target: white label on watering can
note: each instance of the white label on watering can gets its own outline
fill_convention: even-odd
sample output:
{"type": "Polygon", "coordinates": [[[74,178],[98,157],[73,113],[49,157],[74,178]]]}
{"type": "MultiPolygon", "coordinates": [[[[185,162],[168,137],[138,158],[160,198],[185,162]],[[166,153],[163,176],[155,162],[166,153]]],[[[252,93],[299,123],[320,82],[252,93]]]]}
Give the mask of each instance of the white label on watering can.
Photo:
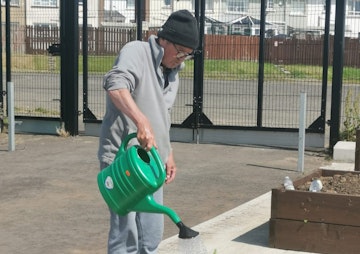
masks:
{"type": "Polygon", "coordinates": [[[114,186],[112,178],[109,176],[108,176],[105,181],[105,187],[108,189],[113,189],[114,186]]]}

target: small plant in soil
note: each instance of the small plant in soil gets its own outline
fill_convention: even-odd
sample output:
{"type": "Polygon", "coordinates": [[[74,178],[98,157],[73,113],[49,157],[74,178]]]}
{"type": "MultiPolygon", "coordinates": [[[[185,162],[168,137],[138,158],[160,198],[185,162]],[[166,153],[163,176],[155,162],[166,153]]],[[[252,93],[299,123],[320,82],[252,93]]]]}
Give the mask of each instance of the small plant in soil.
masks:
{"type": "Polygon", "coordinates": [[[345,121],[343,122],[344,126],[343,130],[340,134],[340,138],[341,140],[350,141],[355,141],[356,139],[356,132],[360,127],[360,94],[356,96],[354,101],[352,102],[353,97],[351,88],[347,93],[345,103],[345,121]]]}

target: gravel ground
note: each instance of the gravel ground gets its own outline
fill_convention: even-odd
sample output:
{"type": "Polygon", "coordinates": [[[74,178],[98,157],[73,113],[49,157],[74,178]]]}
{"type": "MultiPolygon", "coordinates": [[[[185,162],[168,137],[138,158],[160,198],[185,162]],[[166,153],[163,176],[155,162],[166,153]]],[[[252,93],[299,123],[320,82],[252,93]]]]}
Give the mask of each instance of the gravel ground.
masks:
{"type": "MultiPolygon", "coordinates": [[[[7,135],[2,133],[0,139],[0,253],[27,254],[49,253],[56,254],[105,253],[108,228],[108,210],[98,190],[96,180],[99,166],[96,155],[98,142],[98,137],[79,136],[66,138],[48,135],[34,135],[16,134],[16,151],[7,152],[7,135]]],[[[297,158],[298,154],[296,150],[261,147],[208,144],[173,143],[178,170],[177,177],[173,183],[164,186],[165,204],[175,210],[187,226],[192,227],[259,196],[280,185],[287,174],[294,179],[330,163],[323,152],[305,152],[305,173],[297,172],[297,158]]],[[[164,239],[178,233],[177,227],[166,216],[164,239]]]]}

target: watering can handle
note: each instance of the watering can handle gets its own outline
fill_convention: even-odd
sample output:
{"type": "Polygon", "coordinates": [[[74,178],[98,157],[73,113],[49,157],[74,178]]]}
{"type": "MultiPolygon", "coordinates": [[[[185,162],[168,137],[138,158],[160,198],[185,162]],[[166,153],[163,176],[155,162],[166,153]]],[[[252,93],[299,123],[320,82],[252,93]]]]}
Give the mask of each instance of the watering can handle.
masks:
{"type": "MultiPolygon", "coordinates": [[[[156,163],[159,169],[159,178],[161,179],[161,183],[165,181],[165,170],[164,165],[160,157],[157,152],[155,147],[150,148],[150,152],[156,163]]],[[[127,135],[123,141],[115,158],[117,158],[120,154],[125,153],[127,146],[130,140],[137,137],[137,133],[132,133],[128,135],[127,135]]]]}
{"type": "Polygon", "coordinates": [[[128,135],[127,135],[123,141],[122,142],[116,155],[115,159],[119,157],[121,154],[125,153],[127,146],[129,142],[132,138],[136,138],[137,134],[136,133],[132,133],[128,135]]]}
{"type": "Polygon", "coordinates": [[[161,181],[162,184],[165,180],[165,178],[166,174],[164,165],[158,153],[157,152],[155,147],[152,147],[150,150],[150,152],[156,163],[159,170],[159,175],[158,177],[161,181]]]}

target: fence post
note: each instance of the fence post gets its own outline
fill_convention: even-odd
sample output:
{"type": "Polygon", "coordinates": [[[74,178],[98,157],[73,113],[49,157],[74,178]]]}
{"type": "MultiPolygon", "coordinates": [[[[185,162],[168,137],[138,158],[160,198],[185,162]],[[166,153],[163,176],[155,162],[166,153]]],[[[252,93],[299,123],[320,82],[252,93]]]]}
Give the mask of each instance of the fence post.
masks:
{"type": "Polygon", "coordinates": [[[8,115],[8,151],[10,152],[15,151],[15,126],[14,107],[14,87],[13,82],[9,81],[11,82],[7,82],[7,91],[8,115]]]}
{"type": "Polygon", "coordinates": [[[342,84],[343,71],[344,61],[343,63],[344,55],[344,46],[345,22],[346,2],[341,0],[336,0],[336,16],[334,41],[333,62],[333,72],[331,100],[331,107],[330,130],[330,136],[329,145],[332,154],[335,145],[339,140],[340,120],[341,106],[342,84]]]}
{"type": "Polygon", "coordinates": [[[360,171],[360,130],[359,128],[356,132],[356,139],[355,156],[355,169],[353,170],[357,171],[360,171]]]}
{"type": "Polygon", "coordinates": [[[300,97],[300,104],[299,123],[299,129],[298,148],[298,172],[304,172],[304,158],[305,142],[306,132],[305,134],[306,112],[306,101],[307,97],[305,92],[301,92],[300,97]]]}

